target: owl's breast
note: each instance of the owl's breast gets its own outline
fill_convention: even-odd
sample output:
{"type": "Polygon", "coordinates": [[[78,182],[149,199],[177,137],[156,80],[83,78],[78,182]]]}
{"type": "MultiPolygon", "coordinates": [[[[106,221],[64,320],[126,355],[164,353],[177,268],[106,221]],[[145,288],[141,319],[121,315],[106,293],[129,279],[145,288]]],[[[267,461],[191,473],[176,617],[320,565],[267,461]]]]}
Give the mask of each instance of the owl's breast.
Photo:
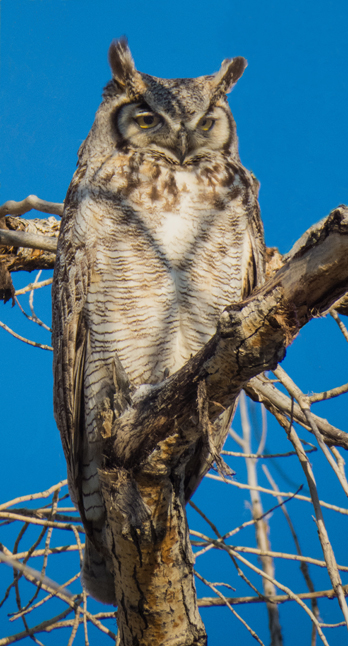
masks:
{"type": "MultiPolygon", "coordinates": [[[[135,384],[154,383],[162,380],[167,369],[172,374],[206,343],[215,331],[219,313],[228,303],[241,299],[243,255],[248,245],[247,224],[244,189],[237,173],[227,182],[225,170],[219,175],[218,163],[214,170],[195,168],[181,169],[163,168],[153,162],[141,165],[132,181],[121,173],[116,173],[109,179],[103,208],[94,212],[95,227],[93,248],[94,260],[87,305],[90,326],[97,344],[107,346],[106,355],[111,357],[116,351],[126,371],[135,384]]],[[[103,192],[98,199],[103,200],[103,192]]]]}

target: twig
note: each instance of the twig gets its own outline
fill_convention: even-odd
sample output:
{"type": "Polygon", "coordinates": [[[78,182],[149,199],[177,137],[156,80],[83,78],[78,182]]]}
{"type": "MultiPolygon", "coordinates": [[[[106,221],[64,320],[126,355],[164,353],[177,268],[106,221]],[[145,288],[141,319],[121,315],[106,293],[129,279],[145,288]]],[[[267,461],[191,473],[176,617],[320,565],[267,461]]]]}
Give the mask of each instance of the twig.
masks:
{"type": "Polygon", "coordinates": [[[5,324],[4,323],[0,321],[0,327],[1,327],[13,336],[18,339],[32,346],[47,350],[53,351],[53,348],[50,346],[31,341],[32,340],[27,339],[16,333],[5,324]]]}
{"type": "MultiPolygon", "coordinates": [[[[269,411],[275,416],[277,412],[284,417],[290,417],[292,407],[291,398],[277,389],[270,380],[263,376],[252,378],[244,388],[244,389],[251,398],[264,404],[269,411]]],[[[326,420],[316,415],[312,415],[326,442],[341,446],[348,450],[348,434],[336,428],[326,420]]],[[[304,413],[296,402],[293,407],[294,422],[295,421],[308,430],[312,431],[304,413]]]]}
{"type": "Polygon", "coordinates": [[[0,551],[0,560],[8,565],[13,568],[21,572],[29,581],[33,582],[41,582],[43,588],[51,591],[54,590],[57,595],[65,601],[69,598],[70,600],[75,596],[68,590],[63,590],[61,586],[47,577],[42,577],[41,573],[28,566],[23,564],[17,560],[7,555],[0,551]]]}
{"type": "Polygon", "coordinates": [[[348,383],[341,386],[319,393],[313,393],[312,395],[308,395],[307,397],[310,404],[340,396],[340,395],[348,392],[348,383]]]}
{"type": "MultiPolygon", "coordinates": [[[[19,618],[23,614],[28,614],[42,605],[51,599],[55,596],[54,592],[50,592],[47,596],[43,598],[35,604],[25,610],[22,611],[9,616],[10,617],[10,621],[14,621],[19,618]]],[[[66,588],[70,585],[80,577],[80,572],[76,574],[63,584],[61,585],[62,589],[66,588]]]]}
{"type": "MultiPolygon", "coordinates": [[[[52,626],[56,624],[59,620],[64,618],[74,610],[74,607],[69,607],[58,615],[47,620],[34,627],[30,628],[26,631],[10,636],[0,639],[0,646],[7,646],[16,642],[28,636],[34,635],[36,633],[41,632],[45,632],[50,631],[52,626]]],[[[81,600],[76,602],[81,604],[81,600]]]]}
{"type": "Polygon", "coordinates": [[[318,633],[323,642],[325,646],[329,646],[327,641],[324,635],[316,618],[313,613],[306,605],[299,596],[294,593],[291,589],[271,577],[265,572],[261,570],[251,563],[249,561],[233,550],[231,550],[234,554],[236,558],[245,564],[254,571],[264,577],[272,581],[274,585],[285,592],[294,600],[299,604],[310,617],[317,627],[318,633]]]}
{"type": "Polygon", "coordinates": [[[330,449],[336,459],[337,465],[342,475],[342,477],[346,479],[345,471],[344,467],[345,465],[345,461],[336,447],[330,447],[330,449]]]}
{"type": "MultiPolygon", "coordinates": [[[[194,536],[199,537],[204,540],[204,542],[209,543],[213,548],[222,549],[227,551],[231,549],[236,552],[256,554],[257,555],[263,555],[286,560],[292,560],[303,563],[309,563],[324,568],[328,567],[327,566],[326,562],[318,559],[297,554],[293,554],[268,550],[262,550],[258,548],[243,546],[228,545],[222,542],[222,537],[219,539],[210,538],[202,533],[195,530],[190,530],[189,533],[194,536]]],[[[348,572],[348,566],[337,565],[339,570],[348,572]]],[[[196,558],[200,554],[195,553],[196,558]]]]}
{"type": "Polygon", "coordinates": [[[79,622],[80,614],[81,610],[79,605],[75,610],[75,617],[73,625],[72,630],[67,646],[72,646],[79,626],[79,622]]]}
{"type": "MultiPolygon", "coordinates": [[[[57,554],[61,554],[66,552],[75,551],[79,551],[79,547],[76,545],[67,545],[65,546],[61,546],[49,549],[47,553],[50,555],[57,554]]],[[[44,556],[45,550],[41,549],[42,550],[36,550],[29,556],[32,558],[44,556]]],[[[14,555],[15,559],[20,559],[25,558],[28,552],[22,552],[14,555]]],[[[81,544],[82,549],[84,549],[85,543],[81,544]]]]}
{"type": "MultiPolygon", "coordinates": [[[[311,593],[297,593],[296,595],[299,599],[306,600],[310,600],[314,598],[325,598],[332,599],[336,596],[333,589],[317,591],[311,593]]],[[[229,602],[234,605],[238,605],[256,603],[263,603],[264,599],[257,597],[253,597],[242,597],[228,598],[229,602]]],[[[202,607],[221,606],[226,604],[220,600],[222,599],[210,598],[202,598],[198,600],[198,606],[202,607]]],[[[296,600],[288,595],[277,595],[269,599],[274,603],[283,603],[291,601],[295,601],[296,600]]],[[[348,596],[348,585],[344,586],[343,587],[345,595],[348,596]]],[[[336,624],[339,625],[345,625],[345,621],[343,624],[336,624]]]]}
{"type": "MultiPolygon", "coordinates": [[[[247,521],[230,531],[216,541],[218,543],[223,542],[237,533],[242,530],[253,525],[258,521],[272,513],[280,506],[284,506],[287,502],[296,497],[296,492],[281,502],[271,508],[265,512],[261,517],[247,521]]],[[[195,558],[216,546],[214,544],[209,545],[199,552],[195,552],[195,558]]],[[[204,517],[204,515],[195,504],[194,508],[204,517]]],[[[198,535],[192,530],[189,531],[194,535],[198,535]]],[[[210,541],[207,536],[203,538],[210,541]]],[[[215,526],[211,525],[212,529],[215,526]]],[[[193,503],[191,500],[189,504],[193,503]]],[[[303,487],[301,485],[300,489],[303,487]]]]}
{"type": "MultiPolygon", "coordinates": [[[[35,633],[44,632],[49,632],[57,628],[62,628],[66,627],[64,622],[60,623],[60,620],[65,618],[71,611],[75,609],[74,607],[69,607],[62,613],[32,628],[29,628],[28,632],[26,631],[7,637],[0,639],[0,646],[7,646],[35,633]]],[[[102,632],[115,641],[116,639],[116,635],[102,624],[98,619],[98,615],[94,616],[87,612],[87,620],[94,624],[102,632]]],[[[76,603],[81,603],[83,599],[77,599],[76,603]]],[[[102,618],[104,618],[104,613],[102,613],[102,618]]]]}
{"type": "MultiPolygon", "coordinates": [[[[244,573],[236,562],[232,554],[228,553],[238,574],[245,582],[249,587],[254,590],[258,596],[263,598],[263,596],[251,582],[244,573]]],[[[218,541],[224,541],[224,539],[219,532],[215,526],[199,508],[199,507],[190,501],[191,506],[194,508],[209,525],[211,527],[218,538],[218,541]]],[[[194,555],[196,559],[201,553],[208,550],[202,550],[194,555]]],[[[189,530],[190,533],[195,534],[195,532],[189,530]]],[[[211,545],[212,548],[215,545],[211,545]]]]}
{"type": "MultiPolygon", "coordinates": [[[[44,580],[46,571],[48,556],[53,529],[51,526],[47,531],[46,539],[45,543],[43,563],[41,570],[41,576],[44,580]]],[[[56,490],[53,495],[51,510],[51,518],[54,519],[57,507],[57,503],[59,495],[59,490],[56,490]]],[[[31,599],[29,600],[24,609],[28,608],[34,601],[39,593],[41,587],[41,583],[39,583],[35,592],[31,599]]],[[[31,557],[31,552],[29,556],[31,557]]]]}
{"type": "Polygon", "coordinates": [[[67,478],[54,485],[48,489],[42,492],[31,494],[26,495],[18,497],[0,505],[0,511],[8,508],[20,503],[35,500],[42,498],[46,498],[53,494],[57,489],[61,489],[62,487],[67,485],[67,478]]]}
{"type": "Polygon", "coordinates": [[[45,328],[48,332],[50,329],[48,326],[35,316],[36,317],[31,316],[27,314],[16,296],[14,298],[16,303],[18,306],[23,315],[29,320],[36,323],[41,326],[45,328]]]}
{"type": "MultiPolygon", "coordinates": [[[[34,290],[33,288],[30,292],[29,299],[29,304],[32,316],[32,320],[38,324],[39,325],[43,327],[48,331],[51,332],[51,328],[41,321],[37,316],[34,309],[34,290]]],[[[34,282],[34,286],[37,283],[41,275],[42,271],[43,270],[39,270],[34,282]]]]}
{"type": "Polygon", "coordinates": [[[340,318],[338,314],[335,310],[336,309],[331,309],[329,313],[338,325],[343,335],[347,342],[348,342],[348,331],[346,327],[340,318]]]}
{"type": "Polygon", "coordinates": [[[239,437],[239,436],[231,427],[229,430],[229,434],[239,446],[243,447],[243,439],[239,437]]]}
{"type": "Polygon", "coordinates": [[[38,283],[31,283],[29,284],[25,287],[16,291],[14,295],[16,296],[23,295],[28,292],[34,290],[43,288],[43,287],[51,285],[53,281],[53,277],[49,279],[45,280],[38,283]]]}
{"type": "MultiPolygon", "coordinates": [[[[266,409],[264,405],[260,404],[261,409],[262,421],[262,432],[260,442],[257,451],[257,456],[259,456],[264,450],[266,441],[267,433],[267,420],[266,409]]],[[[243,393],[245,397],[245,393],[243,392],[243,393]]]]}
{"type": "MultiPolygon", "coordinates": [[[[208,473],[204,477],[211,479],[231,485],[241,489],[252,489],[272,495],[277,496],[276,492],[267,488],[259,486],[254,486],[252,487],[246,484],[237,482],[226,478],[225,480],[219,476],[208,473]]],[[[320,505],[328,509],[335,511],[344,515],[348,515],[348,509],[342,508],[335,505],[330,504],[320,500],[320,505]]],[[[312,503],[311,497],[304,496],[301,494],[296,494],[294,497],[299,500],[300,500],[312,503]]],[[[279,492],[279,496],[290,497],[293,495],[291,492],[279,492]]]]}
{"type": "MultiPolygon", "coordinates": [[[[30,524],[39,525],[46,527],[53,527],[58,529],[67,530],[73,531],[71,523],[66,523],[55,521],[45,520],[23,516],[19,514],[8,512],[0,512],[0,517],[7,518],[14,520],[18,520],[30,523],[30,524]]],[[[78,532],[85,533],[83,526],[78,526],[78,532]]],[[[78,523],[79,519],[76,519],[78,523]]]]}
{"type": "MultiPolygon", "coordinates": [[[[290,451],[285,453],[265,454],[252,453],[248,454],[249,453],[235,452],[226,450],[222,450],[220,455],[225,455],[233,457],[242,457],[246,459],[263,459],[288,457],[297,455],[295,451],[290,451]]],[[[310,453],[318,451],[317,447],[313,447],[313,448],[306,450],[306,453],[310,453]]]]}

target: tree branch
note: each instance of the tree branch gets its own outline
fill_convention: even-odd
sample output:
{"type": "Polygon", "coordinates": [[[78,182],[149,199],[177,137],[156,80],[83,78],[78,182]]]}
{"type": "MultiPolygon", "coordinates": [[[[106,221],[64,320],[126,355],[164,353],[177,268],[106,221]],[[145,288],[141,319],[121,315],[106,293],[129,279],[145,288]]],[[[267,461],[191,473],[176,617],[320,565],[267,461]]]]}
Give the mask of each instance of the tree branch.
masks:
{"type": "Polygon", "coordinates": [[[14,305],[14,290],[11,277],[11,272],[20,271],[31,271],[39,269],[53,269],[55,264],[57,241],[61,222],[55,218],[26,220],[9,216],[0,218],[0,300],[8,301],[11,297],[14,305]]]}
{"type": "Polygon", "coordinates": [[[14,215],[19,216],[33,209],[41,212],[63,216],[64,203],[54,203],[43,200],[34,195],[30,195],[20,202],[9,200],[0,206],[0,218],[1,218],[7,215],[14,215]]]}

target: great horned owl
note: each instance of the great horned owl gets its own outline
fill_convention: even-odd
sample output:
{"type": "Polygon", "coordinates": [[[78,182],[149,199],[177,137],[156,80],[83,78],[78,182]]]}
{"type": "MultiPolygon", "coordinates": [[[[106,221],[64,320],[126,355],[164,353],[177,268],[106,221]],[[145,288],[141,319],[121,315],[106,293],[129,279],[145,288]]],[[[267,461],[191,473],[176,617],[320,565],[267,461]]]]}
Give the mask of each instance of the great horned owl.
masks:
{"type": "MultiPolygon", "coordinates": [[[[111,604],[114,600],[114,587],[104,550],[104,505],[100,495],[97,470],[102,460],[99,415],[106,398],[113,403],[120,379],[126,374],[130,383],[130,393],[143,384],[156,384],[182,367],[214,334],[219,315],[227,304],[240,301],[263,279],[264,251],[263,233],[257,198],[257,181],[240,163],[235,123],[226,96],[245,70],[246,60],[240,57],[224,60],[218,73],[193,79],[161,79],[137,71],[125,39],[111,44],[109,57],[113,78],[107,85],[91,131],[78,151],[78,166],[67,193],[59,240],[53,287],[54,405],[67,463],[70,493],[86,527],[86,546],[83,573],[84,584],[94,597],[111,604]]],[[[187,500],[210,465],[211,457],[198,445],[185,474],[187,500]]],[[[230,410],[217,421],[216,449],[221,450],[231,418],[230,410]]]]}

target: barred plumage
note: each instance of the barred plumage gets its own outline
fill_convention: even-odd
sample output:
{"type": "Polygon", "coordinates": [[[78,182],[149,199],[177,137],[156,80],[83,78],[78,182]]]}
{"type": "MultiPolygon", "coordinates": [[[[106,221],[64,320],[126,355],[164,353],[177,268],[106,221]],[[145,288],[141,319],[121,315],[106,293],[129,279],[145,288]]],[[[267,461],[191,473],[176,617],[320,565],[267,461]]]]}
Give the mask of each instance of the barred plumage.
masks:
{"type": "MultiPolygon", "coordinates": [[[[136,71],[127,43],[122,40],[111,45],[109,56],[114,78],[107,86],[92,129],[79,151],[79,165],[68,190],[59,241],[53,288],[54,400],[56,417],[66,455],[71,496],[81,513],[87,532],[84,581],[91,594],[106,602],[112,602],[114,597],[112,577],[109,573],[103,533],[104,509],[99,490],[97,468],[101,466],[101,423],[105,432],[105,401],[111,409],[116,408],[120,381],[130,380],[130,393],[143,384],[156,384],[180,368],[214,333],[219,314],[228,303],[239,301],[263,280],[264,246],[257,196],[257,181],[240,163],[235,124],[225,96],[244,71],[245,59],[225,60],[218,74],[194,79],[159,79],[136,71]]],[[[186,494],[188,499],[209,466],[211,457],[198,446],[197,452],[189,464],[186,480],[186,494]]],[[[228,410],[217,424],[217,450],[221,449],[232,416],[228,410]]]]}

